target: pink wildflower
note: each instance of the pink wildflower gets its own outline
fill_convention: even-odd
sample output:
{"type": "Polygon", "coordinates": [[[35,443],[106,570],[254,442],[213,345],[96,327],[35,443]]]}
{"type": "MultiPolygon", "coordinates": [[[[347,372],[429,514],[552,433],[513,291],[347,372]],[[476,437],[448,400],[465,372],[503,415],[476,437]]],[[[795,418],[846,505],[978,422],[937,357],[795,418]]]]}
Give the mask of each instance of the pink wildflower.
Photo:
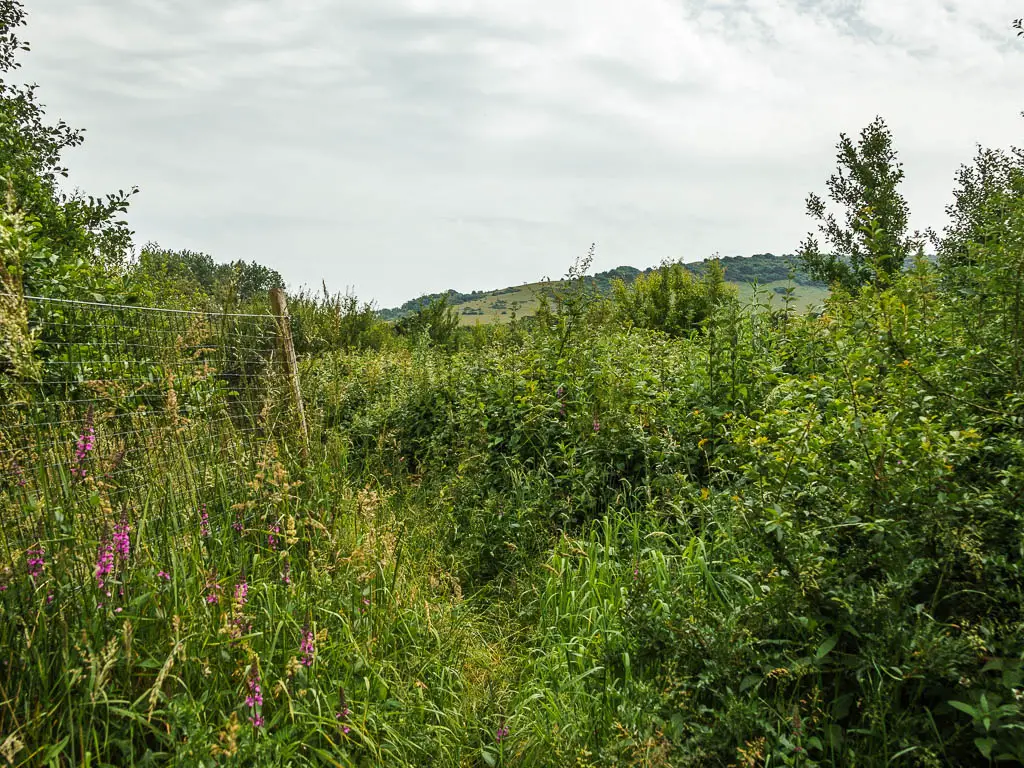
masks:
{"type": "Polygon", "coordinates": [[[315,656],[315,650],[314,635],[311,629],[307,625],[302,632],[302,639],[300,645],[300,650],[301,656],[299,663],[307,667],[311,667],[315,656]]]}
{"type": "Polygon", "coordinates": [[[42,575],[45,565],[45,551],[41,544],[29,549],[26,553],[28,575],[34,579],[42,575]]]}
{"type": "Polygon", "coordinates": [[[22,488],[26,487],[27,483],[24,476],[24,471],[20,464],[15,459],[13,462],[13,473],[17,478],[17,485],[22,488]]]}
{"type": "Polygon", "coordinates": [[[267,538],[268,545],[272,550],[276,550],[277,548],[278,541],[275,535],[280,533],[280,525],[275,525],[271,527],[271,528],[267,538]]]}
{"type": "Polygon", "coordinates": [[[99,545],[97,561],[95,572],[98,588],[105,591],[108,597],[111,594],[107,588],[106,579],[112,572],[114,568],[114,550],[113,545],[110,539],[105,538],[99,545]]]}
{"type": "Polygon", "coordinates": [[[263,726],[265,722],[260,712],[256,712],[258,707],[262,707],[263,701],[261,686],[260,676],[257,668],[253,665],[248,681],[248,694],[244,702],[250,711],[249,719],[255,728],[259,728],[263,726]]]}
{"type": "Polygon", "coordinates": [[[94,450],[96,439],[92,410],[91,407],[87,414],[83,430],[76,441],[75,456],[75,466],[71,469],[72,475],[84,479],[87,475],[85,464],[89,454],[94,450]]]}
{"type": "Polygon", "coordinates": [[[131,551],[130,526],[125,517],[122,517],[120,522],[115,527],[113,537],[113,546],[118,559],[124,562],[128,561],[131,551]]]}
{"type": "Polygon", "coordinates": [[[209,518],[207,508],[205,504],[202,504],[200,508],[201,517],[200,522],[200,533],[202,538],[209,538],[210,536],[209,518]]]}
{"type": "Polygon", "coordinates": [[[223,589],[217,582],[216,572],[212,572],[208,577],[205,584],[204,589],[207,593],[205,596],[205,601],[209,604],[215,604],[219,602],[219,597],[218,593],[223,589]]]}
{"type": "Polygon", "coordinates": [[[340,712],[336,712],[335,718],[341,723],[341,727],[344,734],[350,734],[351,728],[346,724],[350,711],[347,706],[343,706],[340,712]]]}
{"type": "Polygon", "coordinates": [[[290,562],[286,560],[284,564],[283,570],[281,574],[282,581],[285,586],[290,586],[291,582],[290,573],[290,562]]]}
{"type": "Polygon", "coordinates": [[[162,570],[158,572],[157,576],[165,581],[171,581],[171,575],[166,572],[162,570]]]}

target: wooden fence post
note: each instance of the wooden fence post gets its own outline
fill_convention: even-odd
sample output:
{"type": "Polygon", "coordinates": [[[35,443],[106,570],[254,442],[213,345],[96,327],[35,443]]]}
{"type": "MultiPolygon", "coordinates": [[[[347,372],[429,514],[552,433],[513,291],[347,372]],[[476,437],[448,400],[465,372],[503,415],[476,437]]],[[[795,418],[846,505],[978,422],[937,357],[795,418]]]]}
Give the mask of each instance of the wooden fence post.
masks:
{"type": "Polygon", "coordinates": [[[270,291],[270,302],[272,311],[277,321],[278,336],[283,352],[283,362],[286,374],[289,379],[295,406],[299,417],[300,427],[302,434],[302,452],[304,459],[309,457],[309,435],[302,396],[297,363],[290,323],[285,292],[280,288],[275,288],[270,291]]]}

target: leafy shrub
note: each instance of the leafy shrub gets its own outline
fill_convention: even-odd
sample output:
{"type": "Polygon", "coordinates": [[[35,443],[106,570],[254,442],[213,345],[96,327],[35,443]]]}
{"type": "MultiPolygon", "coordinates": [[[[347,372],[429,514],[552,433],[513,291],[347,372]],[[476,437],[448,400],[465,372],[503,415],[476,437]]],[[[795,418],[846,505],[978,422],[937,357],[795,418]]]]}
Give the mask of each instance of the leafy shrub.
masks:
{"type": "Polygon", "coordinates": [[[685,336],[698,328],[711,314],[716,306],[735,297],[736,289],[724,283],[724,274],[719,266],[712,261],[701,278],[696,278],[680,263],[668,264],[649,274],[640,276],[628,287],[622,280],[615,283],[613,289],[615,319],[619,322],[626,322],[635,327],[661,331],[676,336],[685,336]]]}

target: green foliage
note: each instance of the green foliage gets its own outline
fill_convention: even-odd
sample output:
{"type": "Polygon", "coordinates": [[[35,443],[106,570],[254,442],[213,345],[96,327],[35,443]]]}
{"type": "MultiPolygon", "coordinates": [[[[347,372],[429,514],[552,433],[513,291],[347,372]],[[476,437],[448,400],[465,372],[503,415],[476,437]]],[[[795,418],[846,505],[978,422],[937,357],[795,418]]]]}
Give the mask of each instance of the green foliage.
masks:
{"type": "Polygon", "coordinates": [[[378,311],[379,317],[383,320],[396,321],[409,316],[427,307],[433,303],[444,299],[452,307],[477,298],[483,294],[479,290],[471,293],[461,293],[452,289],[442,293],[428,294],[410,300],[395,308],[386,309],[378,311]]]}
{"type": "Polygon", "coordinates": [[[457,312],[449,306],[447,298],[442,296],[417,310],[414,314],[401,318],[395,325],[395,331],[401,336],[406,336],[414,339],[424,335],[433,346],[450,347],[455,341],[459,321],[457,312]]]}
{"type": "Polygon", "coordinates": [[[825,238],[828,250],[824,252],[813,233],[802,244],[798,255],[806,271],[814,278],[830,284],[836,283],[851,290],[870,283],[887,284],[915,251],[916,240],[907,233],[908,207],[898,188],[904,174],[892,144],[892,136],[883,119],[879,117],[863,129],[856,144],[846,134],[841,134],[837,147],[837,171],[827,181],[828,197],[845,211],[843,221],[827,210],[826,203],[813,192],[807,199],[807,214],[818,222],[818,230],[825,238]]]}
{"type": "Polygon", "coordinates": [[[487,596],[481,611],[499,629],[512,624],[519,661],[508,661],[513,683],[501,711],[517,737],[513,748],[520,764],[744,764],[973,764],[989,756],[1019,759],[1022,689],[1014,673],[1024,655],[1019,542],[1024,529],[1018,490],[1024,480],[1024,362],[1020,202],[1004,201],[1001,238],[975,250],[975,266],[959,271],[956,290],[937,266],[921,258],[888,285],[835,296],[821,317],[775,316],[758,305],[724,301],[681,337],[603,321],[601,303],[579,297],[587,310],[550,312],[547,324],[513,326],[455,354],[428,350],[350,357],[336,375],[317,365],[325,399],[345,408],[331,423],[351,440],[354,460],[411,481],[437,521],[435,546],[457,565],[464,588],[487,596]]]}
{"type": "Polygon", "coordinates": [[[735,301],[736,288],[724,282],[725,275],[720,265],[713,261],[704,265],[701,278],[697,278],[681,263],[666,264],[655,272],[637,277],[630,287],[620,280],[614,285],[613,316],[615,322],[626,323],[633,327],[662,331],[674,336],[686,336],[701,326],[724,301],[735,301]]]}
{"type": "MultiPolygon", "coordinates": [[[[11,375],[12,379],[37,379],[39,375],[39,363],[33,352],[35,334],[29,324],[28,311],[23,296],[24,264],[32,262],[41,247],[33,239],[34,229],[9,201],[0,212],[0,373],[11,375]]],[[[6,393],[5,382],[0,384],[0,393],[6,393]]]]}
{"type": "Polygon", "coordinates": [[[972,165],[963,165],[957,172],[953,203],[946,208],[951,221],[938,245],[939,260],[948,271],[969,264],[973,261],[972,251],[997,241],[1003,233],[1006,215],[1012,207],[1013,201],[1020,193],[1020,177],[1024,170],[1024,150],[1013,148],[1008,152],[997,149],[979,148],[972,165]]]}
{"type": "Polygon", "coordinates": [[[126,211],[130,197],[134,192],[121,192],[101,198],[61,192],[59,182],[68,172],[60,163],[64,151],[82,144],[83,136],[60,120],[55,124],[47,124],[34,86],[19,86],[11,83],[9,78],[19,65],[15,57],[28,46],[17,37],[16,30],[25,23],[24,5],[16,0],[1,0],[0,5],[0,172],[0,177],[12,193],[17,206],[37,225],[35,237],[46,247],[24,261],[22,281],[26,292],[35,295],[94,298],[123,295],[123,287],[117,277],[118,270],[124,266],[131,244],[131,232],[119,215],[126,211]]]}
{"type": "Polygon", "coordinates": [[[320,295],[304,291],[289,297],[289,308],[296,351],[301,356],[313,356],[331,352],[364,349],[381,350],[394,342],[395,334],[392,326],[380,319],[372,304],[362,303],[352,294],[330,294],[325,284],[320,295]]]}
{"type": "Polygon", "coordinates": [[[284,287],[283,277],[276,271],[255,262],[216,263],[211,255],[187,251],[171,251],[151,242],[143,248],[136,263],[129,272],[129,277],[138,295],[152,303],[198,308],[210,308],[226,311],[258,304],[261,312],[266,305],[267,295],[272,288],[284,287]]]}
{"type": "Polygon", "coordinates": [[[687,269],[698,275],[703,274],[708,264],[717,262],[725,272],[725,276],[728,281],[735,284],[756,283],[763,285],[769,283],[791,280],[799,285],[825,287],[825,283],[814,279],[800,269],[795,257],[787,255],[779,256],[768,253],[754,255],[747,257],[734,256],[730,257],[718,257],[686,265],[687,269]]]}

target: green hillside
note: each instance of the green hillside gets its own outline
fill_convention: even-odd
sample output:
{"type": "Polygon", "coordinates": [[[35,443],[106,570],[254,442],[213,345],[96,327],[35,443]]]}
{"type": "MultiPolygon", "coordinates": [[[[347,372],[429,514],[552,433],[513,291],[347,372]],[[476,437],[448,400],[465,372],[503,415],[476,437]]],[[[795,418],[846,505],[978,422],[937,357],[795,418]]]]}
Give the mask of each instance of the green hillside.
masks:
{"type": "MultiPolygon", "coordinates": [[[[452,290],[442,293],[428,294],[406,302],[399,307],[382,310],[377,314],[383,320],[396,320],[409,315],[434,300],[445,297],[458,314],[462,325],[470,325],[509,322],[513,317],[531,316],[536,311],[539,297],[545,292],[563,285],[565,281],[540,281],[488,291],[475,290],[467,294],[452,290]]],[[[780,306],[791,275],[795,307],[801,311],[822,303],[828,295],[827,287],[794,268],[792,257],[769,254],[758,254],[748,257],[737,256],[720,258],[727,280],[739,288],[741,300],[752,298],[756,282],[765,301],[780,306]]],[[[600,292],[608,293],[616,279],[630,284],[641,274],[651,273],[656,267],[649,267],[643,270],[628,265],[593,275],[590,279],[600,292]]],[[[685,265],[692,273],[701,274],[710,259],[685,265]]]]}

